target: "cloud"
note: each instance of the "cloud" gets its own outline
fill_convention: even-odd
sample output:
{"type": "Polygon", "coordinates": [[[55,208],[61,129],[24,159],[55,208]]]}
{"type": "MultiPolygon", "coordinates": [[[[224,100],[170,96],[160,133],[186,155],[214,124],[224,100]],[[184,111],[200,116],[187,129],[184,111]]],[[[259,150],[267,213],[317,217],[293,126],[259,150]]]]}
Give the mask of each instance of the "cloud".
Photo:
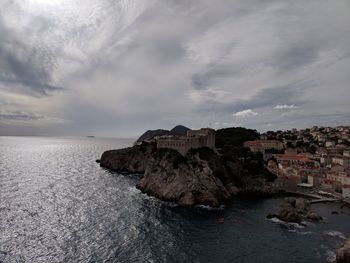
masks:
{"type": "Polygon", "coordinates": [[[0,110],[0,123],[17,124],[32,124],[36,122],[36,123],[43,124],[48,124],[69,123],[69,120],[48,116],[42,115],[35,113],[32,112],[18,111],[0,110]]]}
{"type": "Polygon", "coordinates": [[[266,127],[274,128],[311,125],[315,122],[328,124],[330,114],[338,121],[344,121],[350,113],[348,105],[350,76],[347,71],[350,66],[350,12],[347,0],[321,2],[317,0],[303,1],[257,0],[237,1],[223,0],[218,4],[211,0],[194,1],[154,0],[101,0],[51,1],[5,1],[1,4],[0,15],[0,104],[3,122],[11,119],[26,119],[28,130],[23,129],[23,133],[41,129],[40,123],[48,123],[46,115],[72,122],[63,122],[60,130],[77,134],[86,132],[111,136],[138,135],[146,129],[169,128],[179,123],[194,127],[204,127],[216,122],[218,127],[232,122],[232,112],[241,124],[253,128],[266,127]]]}
{"type": "Polygon", "coordinates": [[[7,90],[19,93],[26,93],[35,96],[46,96],[57,90],[62,90],[62,88],[51,83],[51,77],[54,61],[51,61],[50,53],[47,49],[41,50],[37,47],[28,45],[27,40],[15,34],[9,27],[5,25],[4,21],[0,17],[0,33],[2,37],[0,45],[0,65],[1,69],[0,76],[0,89],[7,90]]]}
{"type": "Polygon", "coordinates": [[[0,121],[4,120],[9,121],[7,120],[14,121],[29,121],[42,119],[45,117],[31,113],[18,111],[0,111],[0,121]]]}
{"type": "Polygon", "coordinates": [[[240,118],[245,118],[258,115],[258,113],[250,109],[246,109],[248,110],[243,110],[232,114],[232,116],[240,118]]]}
{"type": "Polygon", "coordinates": [[[280,110],[290,109],[294,109],[299,108],[293,104],[290,105],[286,104],[279,104],[274,107],[273,108],[273,109],[280,110]]]}

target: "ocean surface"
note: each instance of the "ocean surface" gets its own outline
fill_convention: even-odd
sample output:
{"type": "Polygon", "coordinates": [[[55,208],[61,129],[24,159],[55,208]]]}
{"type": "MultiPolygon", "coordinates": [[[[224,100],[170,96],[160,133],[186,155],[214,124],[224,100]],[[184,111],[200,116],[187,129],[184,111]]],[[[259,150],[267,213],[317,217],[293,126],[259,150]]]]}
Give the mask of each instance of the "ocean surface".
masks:
{"type": "Polygon", "coordinates": [[[341,209],[339,204],[320,204],[313,206],[321,215],[327,218],[328,223],[310,224],[304,228],[292,228],[278,221],[265,219],[266,214],[277,210],[281,199],[245,200],[237,200],[230,206],[223,210],[213,210],[206,208],[184,209],[169,203],[162,202],[143,194],[134,187],[139,177],[131,175],[120,175],[103,169],[95,162],[105,150],[119,148],[131,145],[133,140],[121,139],[26,137],[0,137],[0,262],[170,262],[328,262],[332,262],[335,256],[334,252],[350,234],[350,210],[345,208],[341,209]],[[217,218],[224,218],[224,224],[218,224],[217,218]],[[340,214],[330,214],[335,210],[340,214]]]}

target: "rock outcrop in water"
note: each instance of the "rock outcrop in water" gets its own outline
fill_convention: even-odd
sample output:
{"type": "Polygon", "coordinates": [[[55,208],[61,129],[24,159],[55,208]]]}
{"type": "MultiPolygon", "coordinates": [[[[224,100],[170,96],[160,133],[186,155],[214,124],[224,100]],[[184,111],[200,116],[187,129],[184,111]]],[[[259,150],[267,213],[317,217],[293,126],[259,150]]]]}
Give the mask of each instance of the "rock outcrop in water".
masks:
{"type": "MultiPolygon", "coordinates": [[[[128,173],[138,173],[145,174],[137,184],[137,188],[143,192],[150,195],[166,201],[172,201],[184,206],[191,206],[196,204],[209,205],[215,207],[227,202],[238,192],[233,182],[229,183],[224,180],[224,174],[219,175],[218,165],[214,160],[212,164],[207,160],[201,159],[199,152],[192,151],[184,157],[174,150],[168,149],[156,149],[154,144],[143,143],[142,145],[119,150],[108,151],[102,154],[100,165],[114,171],[128,173]]],[[[216,154],[209,149],[200,149],[205,152],[215,158],[216,154]]]]}
{"type": "Polygon", "coordinates": [[[322,219],[322,217],[318,215],[315,211],[311,210],[311,206],[309,201],[303,198],[299,198],[289,197],[290,198],[285,198],[283,202],[281,203],[279,213],[277,214],[270,214],[266,217],[270,218],[275,217],[285,222],[300,223],[302,222],[302,217],[305,217],[313,221],[318,221],[322,219]]]}
{"type": "Polygon", "coordinates": [[[336,255],[336,263],[350,263],[350,239],[348,239],[343,245],[342,247],[337,250],[336,255]]]}
{"type": "Polygon", "coordinates": [[[220,155],[208,148],[203,148],[193,149],[188,152],[185,157],[179,154],[177,151],[169,149],[157,149],[155,143],[147,143],[143,142],[141,145],[119,150],[114,150],[103,153],[100,162],[100,166],[122,173],[134,173],[143,174],[143,176],[137,184],[137,188],[141,190],[142,192],[166,201],[173,201],[182,206],[205,205],[217,207],[230,201],[237,194],[246,194],[262,195],[273,194],[277,191],[266,183],[269,178],[263,165],[261,157],[242,147],[229,147],[230,151],[225,148],[220,155]]]}

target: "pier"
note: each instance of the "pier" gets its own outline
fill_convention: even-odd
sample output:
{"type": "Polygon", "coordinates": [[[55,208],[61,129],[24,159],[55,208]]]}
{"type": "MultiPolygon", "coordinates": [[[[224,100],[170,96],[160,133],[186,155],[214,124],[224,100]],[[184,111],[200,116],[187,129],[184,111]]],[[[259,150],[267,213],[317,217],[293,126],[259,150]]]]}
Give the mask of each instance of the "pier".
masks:
{"type": "Polygon", "coordinates": [[[350,200],[344,200],[341,198],[335,198],[325,197],[321,195],[317,194],[308,193],[295,191],[288,191],[285,193],[290,194],[303,196],[305,197],[312,198],[315,200],[311,200],[310,203],[311,204],[328,202],[332,202],[343,201],[349,204],[350,204],[350,200]]]}
{"type": "Polygon", "coordinates": [[[342,201],[342,199],[330,198],[321,198],[323,199],[312,200],[311,199],[310,204],[320,203],[327,202],[333,202],[342,201]]]}

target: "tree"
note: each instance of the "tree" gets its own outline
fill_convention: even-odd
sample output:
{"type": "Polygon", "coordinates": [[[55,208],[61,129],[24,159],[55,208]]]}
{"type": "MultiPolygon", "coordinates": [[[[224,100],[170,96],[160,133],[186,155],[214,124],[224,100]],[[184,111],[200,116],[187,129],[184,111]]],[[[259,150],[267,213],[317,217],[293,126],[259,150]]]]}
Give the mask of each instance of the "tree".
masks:
{"type": "Polygon", "coordinates": [[[260,135],[259,134],[256,130],[248,129],[241,127],[231,127],[233,128],[228,128],[220,129],[216,131],[216,147],[218,148],[222,148],[226,146],[239,147],[243,146],[243,143],[246,141],[259,139],[260,135]]]}

